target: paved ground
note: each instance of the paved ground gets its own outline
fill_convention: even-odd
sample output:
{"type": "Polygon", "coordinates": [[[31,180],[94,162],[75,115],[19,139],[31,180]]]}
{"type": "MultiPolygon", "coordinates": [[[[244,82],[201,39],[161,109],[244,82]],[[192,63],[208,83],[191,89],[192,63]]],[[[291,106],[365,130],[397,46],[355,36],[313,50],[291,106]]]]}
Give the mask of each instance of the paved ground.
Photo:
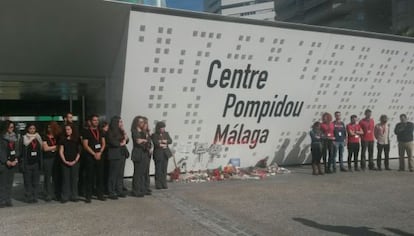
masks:
{"type": "Polygon", "coordinates": [[[174,235],[404,235],[414,235],[414,173],[395,171],[397,162],[393,161],[393,171],[374,171],[347,173],[340,173],[322,176],[311,176],[310,166],[291,167],[292,173],[270,177],[263,180],[244,180],[203,183],[171,183],[168,190],[157,191],[151,196],[143,198],[128,197],[124,199],[103,202],[93,201],[91,205],[82,202],[62,204],[56,202],[46,203],[42,201],[34,205],[29,205],[14,199],[14,207],[0,209],[0,235],[174,235]]]}

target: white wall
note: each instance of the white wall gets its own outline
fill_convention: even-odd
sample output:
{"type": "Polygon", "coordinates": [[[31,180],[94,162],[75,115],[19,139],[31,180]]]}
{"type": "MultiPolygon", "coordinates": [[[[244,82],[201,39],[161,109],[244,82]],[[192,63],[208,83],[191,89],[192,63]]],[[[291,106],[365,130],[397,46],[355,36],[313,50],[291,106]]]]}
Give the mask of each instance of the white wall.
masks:
{"type": "MultiPolygon", "coordinates": [[[[369,38],[254,25],[132,11],[130,17],[125,76],[122,104],[122,116],[128,129],[134,116],[143,115],[149,117],[152,128],[156,120],[165,120],[174,141],[172,148],[176,150],[177,161],[186,159],[187,170],[213,168],[227,164],[230,158],[241,158],[241,166],[250,166],[266,156],[280,164],[306,163],[310,161],[308,132],[312,123],[320,118],[323,112],[341,111],[347,124],[352,113],[361,117],[364,109],[371,108],[376,122],[381,114],[388,114],[393,129],[400,113],[406,113],[413,118],[414,76],[414,44],[369,38]],[[229,108],[227,113],[223,114],[227,101],[231,96],[237,97],[237,102],[257,101],[264,111],[287,96],[286,107],[289,102],[304,104],[297,117],[290,113],[285,116],[264,116],[259,121],[258,117],[237,117],[234,107],[229,108]],[[208,87],[209,69],[214,61],[221,61],[221,69],[213,65],[211,81],[219,80],[224,69],[229,69],[230,73],[237,69],[245,70],[250,65],[250,70],[258,70],[261,74],[261,80],[257,89],[257,75],[251,88],[208,87]],[[232,140],[214,142],[218,126],[223,130],[228,124],[230,137],[234,133],[245,137],[246,142],[230,144],[232,140]],[[259,143],[255,145],[247,130],[260,133],[259,143]]],[[[391,156],[397,156],[396,139],[392,134],[391,156]]],[[[132,169],[127,169],[127,175],[132,173],[132,169]]]]}

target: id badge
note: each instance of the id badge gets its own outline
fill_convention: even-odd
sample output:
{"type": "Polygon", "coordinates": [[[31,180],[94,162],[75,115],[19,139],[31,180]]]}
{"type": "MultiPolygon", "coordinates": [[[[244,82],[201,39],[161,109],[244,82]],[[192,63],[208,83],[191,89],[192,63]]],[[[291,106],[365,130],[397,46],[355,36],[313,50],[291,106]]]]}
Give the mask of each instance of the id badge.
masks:
{"type": "Polygon", "coordinates": [[[338,136],[342,136],[342,132],[338,132],[338,136]]]}
{"type": "Polygon", "coordinates": [[[327,136],[330,137],[331,135],[329,132],[327,136]]]}
{"type": "Polygon", "coordinates": [[[359,135],[355,135],[355,138],[359,138],[359,135]]]}
{"type": "Polygon", "coordinates": [[[31,151],[31,156],[34,157],[38,156],[37,155],[37,152],[33,151],[32,153],[31,151]]]}
{"type": "Polygon", "coordinates": [[[16,151],[15,150],[11,150],[13,151],[10,151],[10,156],[12,156],[16,155],[16,151]]]}
{"type": "Polygon", "coordinates": [[[99,144],[97,144],[93,147],[95,147],[95,150],[100,150],[101,149],[101,145],[99,144]]]}

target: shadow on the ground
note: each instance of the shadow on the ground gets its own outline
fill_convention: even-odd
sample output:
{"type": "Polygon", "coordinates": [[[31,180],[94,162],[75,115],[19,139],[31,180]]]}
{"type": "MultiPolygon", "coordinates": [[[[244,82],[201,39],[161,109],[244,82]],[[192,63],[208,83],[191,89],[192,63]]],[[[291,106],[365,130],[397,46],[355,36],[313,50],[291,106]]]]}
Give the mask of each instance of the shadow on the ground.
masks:
{"type": "Polygon", "coordinates": [[[414,234],[403,231],[399,229],[389,228],[390,227],[385,227],[383,228],[397,235],[404,236],[414,236],[414,234]]]}
{"type": "Polygon", "coordinates": [[[362,226],[358,227],[346,226],[340,226],[321,224],[314,221],[303,218],[294,217],[293,220],[297,221],[303,224],[304,225],[325,231],[338,233],[346,235],[355,235],[376,236],[385,236],[385,234],[380,233],[370,230],[373,229],[368,227],[362,226]]]}

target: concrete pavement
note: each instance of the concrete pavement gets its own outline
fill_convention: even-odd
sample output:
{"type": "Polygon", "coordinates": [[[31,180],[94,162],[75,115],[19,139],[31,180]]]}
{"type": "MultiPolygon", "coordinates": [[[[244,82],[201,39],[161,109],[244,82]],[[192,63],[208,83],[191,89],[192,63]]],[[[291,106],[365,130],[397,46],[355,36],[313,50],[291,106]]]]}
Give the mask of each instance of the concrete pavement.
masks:
{"type": "MultiPolygon", "coordinates": [[[[414,235],[414,172],[396,172],[397,160],[392,160],[393,171],[372,171],[348,173],[344,172],[321,176],[312,176],[310,166],[290,167],[292,173],[269,177],[263,180],[234,180],[204,183],[171,183],[168,190],[154,190],[154,195],[141,198],[128,197],[123,199],[101,202],[96,200],[89,204],[82,202],[61,204],[57,202],[46,203],[42,201],[32,206],[14,199],[14,207],[0,209],[0,235],[182,235],[414,235]]],[[[125,181],[130,185],[130,180],[125,181]]]]}

